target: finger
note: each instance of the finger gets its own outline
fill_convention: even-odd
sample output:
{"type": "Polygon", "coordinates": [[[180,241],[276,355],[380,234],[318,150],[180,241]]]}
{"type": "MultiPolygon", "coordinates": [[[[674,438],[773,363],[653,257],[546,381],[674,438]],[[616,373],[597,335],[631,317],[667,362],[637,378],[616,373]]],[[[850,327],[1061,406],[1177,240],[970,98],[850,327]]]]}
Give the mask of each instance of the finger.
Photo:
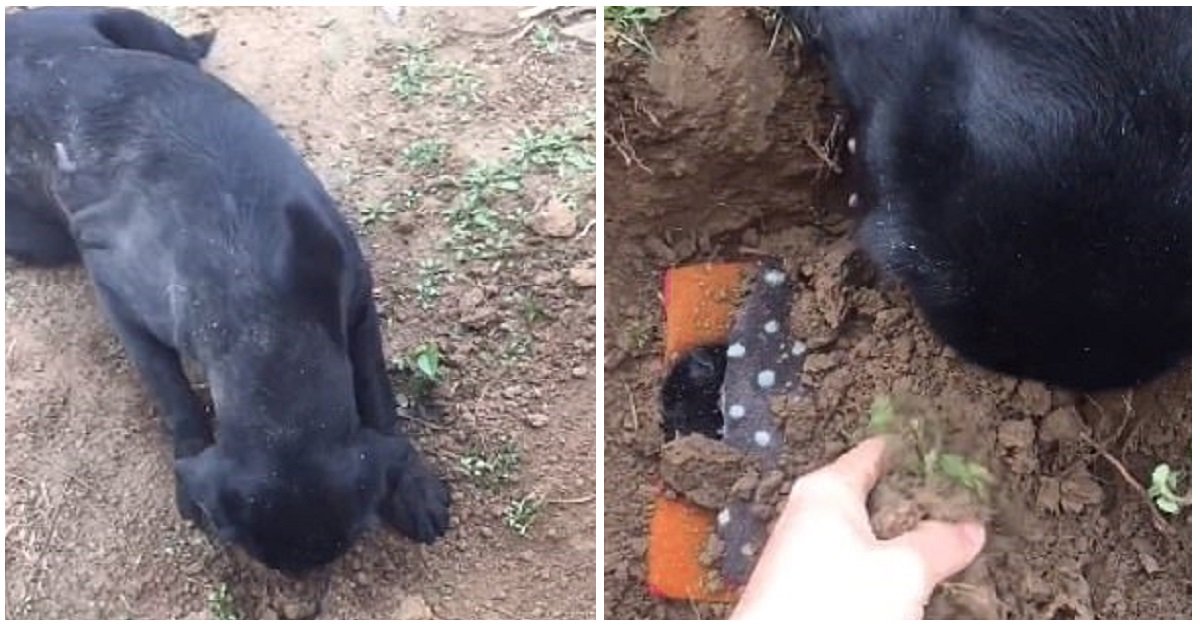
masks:
{"type": "Polygon", "coordinates": [[[921,523],[910,532],[885,542],[885,546],[911,554],[920,562],[925,575],[927,590],[931,591],[934,586],[963,570],[979,555],[986,541],[985,527],[976,522],[951,523],[929,520],[921,523]]]}
{"type": "Polygon", "coordinates": [[[887,443],[884,437],[873,437],[862,442],[819,472],[836,477],[853,490],[855,496],[865,500],[883,472],[887,443]]]}

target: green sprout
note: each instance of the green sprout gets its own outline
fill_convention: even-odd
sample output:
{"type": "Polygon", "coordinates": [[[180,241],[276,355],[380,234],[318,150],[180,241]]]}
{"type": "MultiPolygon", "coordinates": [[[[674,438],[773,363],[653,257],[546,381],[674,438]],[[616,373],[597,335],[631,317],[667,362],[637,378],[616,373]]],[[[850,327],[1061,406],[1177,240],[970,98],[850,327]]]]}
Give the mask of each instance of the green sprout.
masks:
{"type": "Polygon", "coordinates": [[[1191,499],[1187,496],[1179,494],[1181,471],[1172,470],[1168,464],[1160,464],[1152,470],[1150,486],[1148,488],[1148,495],[1161,512],[1174,515],[1179,513],[1183,507],[1189,504],[1191,499]]]}

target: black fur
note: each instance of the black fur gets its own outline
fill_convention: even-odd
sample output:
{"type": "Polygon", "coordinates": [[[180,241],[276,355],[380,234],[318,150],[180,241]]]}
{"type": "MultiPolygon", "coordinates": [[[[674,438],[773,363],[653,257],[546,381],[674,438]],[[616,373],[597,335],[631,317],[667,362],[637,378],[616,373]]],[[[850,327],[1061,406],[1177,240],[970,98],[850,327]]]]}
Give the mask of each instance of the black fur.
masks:
{"type": "Polygon", "coordinates": [[[6,16],[6,252],[29,263],[56,264],[81,259],[128,354],[162,408],[173,439],[179,512],[243,547],[270,567],[298,573],[334,560],[377,518],[420,542],[433,542],[448,527],[448,492],[398,427],[367,265],[352,234],[326,191],[269,120],[244,98],[196,66],[212,43],[212,34],[186,39],[161,23],[134,11],[102,9],[43,9],[6,16]],[[217,422],[215,432],[181,367],[181,357],[198,361],[211,387],[217,422]]]}
{"type": "Polygon", "coordinates": [[[695,348],[679,357],[673,365],[664,381],[660,394],[662,409],[662,426],[666,441],[695,432],[713,439],[721,439],[724,420],[719,404],[726,366],[726,345],[710,345],[695,348]]]}
{"type": "Polygon", "coordinates": [[[965,358],[1001,372],[1082,390],[1130,386],[1157,375],[1190,354],[1191,111],[1190,8],[1180,8],[860,8],[788,8],[814,50],[823,55],[857,126],[858,153],[866,177],[860,194],[871,210],[860,233],[861,243],[879,263],[907,284],[933,329],[965,358]]]}

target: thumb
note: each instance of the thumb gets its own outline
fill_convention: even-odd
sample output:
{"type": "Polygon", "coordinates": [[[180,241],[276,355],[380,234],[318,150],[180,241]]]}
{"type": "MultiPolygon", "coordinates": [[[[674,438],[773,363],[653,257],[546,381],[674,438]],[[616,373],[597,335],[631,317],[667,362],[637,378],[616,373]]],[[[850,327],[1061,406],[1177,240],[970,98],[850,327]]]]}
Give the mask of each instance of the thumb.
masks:
{"type": "Polygon", "coordinates": [[[980,554],[986,540],[985,528],[976,522],[949,523],[940,521],[928,520],[920,523],[916,528],[901,536],[884,543],[892,549],[902,551],[916,557],[922,566],[926,579],[926,590],[931,591],[934,586],[963,570],[980,554]]]}

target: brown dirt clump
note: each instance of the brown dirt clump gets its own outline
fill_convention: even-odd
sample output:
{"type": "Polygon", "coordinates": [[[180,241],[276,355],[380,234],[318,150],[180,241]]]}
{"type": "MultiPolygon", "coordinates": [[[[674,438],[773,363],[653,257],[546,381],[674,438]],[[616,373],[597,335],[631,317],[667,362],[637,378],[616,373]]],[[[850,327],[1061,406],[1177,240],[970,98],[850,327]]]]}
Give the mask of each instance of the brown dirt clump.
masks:
{"type": "Polygon", "coordinates": [[[782,489],[756,491],[766,503],[778,503],[793,478],[827,463],[862,437],[875,398],[910,394],[932,402],[948,451],[959,452],[986,468],[994,480],[986,510],[893,473],[872,507],[896,504],[892,534],[926,516],[988,515],[989,542],[982,555],[968,570],[936,591],[926,616],[944,618],[1180,618],[1191,616],[1191,512],[1167,520],[1167,532],[1157,530],[1143,491],[1129,485],[1093,441],[1144,483],[1160,461],[1185,468],[1190,464],[1191,410],[1190,364],[1136,390],[1086,397],[991,373],[964,363],[932,335],[903,291],[879,276],[852,243],[856,217],[846,208],[847,180],[831,174],[828,162],[838,162],[839,112],[814,61],[779,43],[768,55],[772,33],[757,11],[734,8],[688,8],[651,30],[654,57],[626,50],[606,54],[605,235],[605,616],[611,618],[724,617],[727,607],[658,601],[646,593],[644,560],[648,506],[658,476],[662,443],[656,399],[661,376],[659,283],[663,269],[675,263],[762,254],[783,258],[796,289],[791,332],[809,347],[801,380],[809,392],[786,407],[784,477],[769,480],[782,489]]]}
{"type": "Polygon", "coordinates": [[[184,525],[174,510],[169,454],[154,407],[98,309],[82,270],[9,269],[6,273],[6,613],[8,618],[202,618],[231,611],[242,617],[400,618],[591,618],[595,608],[595,292],[585,278],[594,268],[594,173],[588,168],[527,167],[519,191],[489,197],[490,213],[503,247],[490,256],[458,256],[468,244],[487,246],[486,238],[454,226],[469,172],[482,164],[516,164],[516,147],[527,132],[569,139],[586,154],[594,154],[595,49],[561,31],[595,16],[578,12],[559,25],[557,13],[535,19],[555,36],[553,50],[528,36],[509,41],[525,25],[515,8],[184,8],[152,9],[184,32],[219,31],[207,68],[261,106],[309,161],[360,234],[374,272],[388,359],[409,358],[421,344],[435,343],[442,355],[440,382],[428,407],[409,406],[406,427],[452,488],[452,527],[446,538],[426,548],[381,530],[360,541],[324,578],[292,583],[184,525]],[[509,447],[519,457],[502,482],[473,479],[463,458],[480,451],[492,455],[509,447]],[[564,213],[576,228],[541,234],[523,223],[530,208],[564,213]],[[541,505],[524,537],[506,523],[506,509],[529,494],[541,505]],[[411,153],[422,139],[445,150],[411,153]],[[409,83],[396,77],[407,63],[409,83]]]}

